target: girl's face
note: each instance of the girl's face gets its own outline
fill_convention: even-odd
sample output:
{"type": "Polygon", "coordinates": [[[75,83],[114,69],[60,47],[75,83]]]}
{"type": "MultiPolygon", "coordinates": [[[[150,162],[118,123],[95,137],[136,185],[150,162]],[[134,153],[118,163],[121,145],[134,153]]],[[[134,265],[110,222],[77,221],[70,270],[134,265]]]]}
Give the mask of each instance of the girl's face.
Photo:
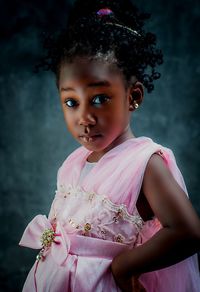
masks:
{"type": "Polygon", "coordinates": [[[89,150],[93,151],[93,160],[98,160],[106,152],[127,139],[133,137],[129,126],[130,118],[130,90],[125,88],[124,81],[122,75],[118,69],[106,63],[102,63],[99,61],[91,61],[81,58],[75,59],[73,63],[65,63],[61,66],[59,82],[59,90],[64,117],[68,128],[70,132],[77,141],[89,150]]]}

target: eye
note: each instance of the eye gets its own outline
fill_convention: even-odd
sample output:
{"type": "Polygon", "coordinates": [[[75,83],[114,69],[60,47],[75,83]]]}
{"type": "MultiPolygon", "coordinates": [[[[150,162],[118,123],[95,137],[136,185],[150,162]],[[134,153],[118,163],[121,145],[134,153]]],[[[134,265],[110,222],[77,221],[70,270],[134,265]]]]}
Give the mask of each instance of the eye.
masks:
{"type": "Polygon", "coordinates": [[[74,100],[72,99],[68,99],[63,102],[69,107],[75,107],[77,104],[78,103],[74,100]]]}
{"type": "Polygon", "coordinates": [[[99,94],[101,95],[97,95],[93,98],[92,103],[98,105],[100,105],[104,103],[110,99],[110,97],[108,97],[108,96],[104,94],[99,94]]]}

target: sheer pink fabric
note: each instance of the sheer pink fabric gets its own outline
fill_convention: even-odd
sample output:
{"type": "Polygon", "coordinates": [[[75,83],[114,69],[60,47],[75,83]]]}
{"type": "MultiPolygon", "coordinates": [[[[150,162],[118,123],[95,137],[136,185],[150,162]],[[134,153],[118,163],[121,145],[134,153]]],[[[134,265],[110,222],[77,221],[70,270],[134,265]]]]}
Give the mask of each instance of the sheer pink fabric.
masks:
{"type": "MultiPolygon", "coordinates": [[[[36,261],[27,278],[23,288],[24,292],[36,291],[41,292],[61,292],[66,291],[81,292],[101,292],[120,291],[115,283],[110,270],[112,259],[123,250],[134,248],[146,241],[162,227],[159,221],[155,218],[144,223],[136,208],[136,203],[141,187],[146,165],[152,154],[157,153],[162,156],[180,186],[187,192],[182,176],[176,164],[174,156],[171,150],[155,143],[149,138],[141,137],[127,140],[106,153],[79,184],[79,180],[82,169],[91,151],[81,147],[74,151],[65,161],[59,170],[57,181],[57,189],[48,218],[41,215],[36,216],[28,225],[19,244],[24,246],[41,249],[42,245],[40,241],[44,231],[50,229],[54,234],[50,244],[42,253],[42,259],[36,261]]],[[[142,275],[140,279],[148,292],[195,292],[200,291],[200,282],[196,256],[193,256],[171,267],[142,275]]]]}

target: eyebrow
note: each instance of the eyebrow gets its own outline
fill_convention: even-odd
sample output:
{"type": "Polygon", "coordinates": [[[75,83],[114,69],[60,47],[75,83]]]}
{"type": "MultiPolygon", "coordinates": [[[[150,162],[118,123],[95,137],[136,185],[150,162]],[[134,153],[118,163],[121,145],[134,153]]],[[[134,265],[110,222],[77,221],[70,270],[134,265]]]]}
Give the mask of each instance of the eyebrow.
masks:
{"type": "MultiPolygon", "coordinates": [[[[110,82],[106,80],[101,80],[103,81],[92,82],[86,85],[88,86],[85,87],[93,87],[91,88],[96,87],[110,87],[111,85],[111,83],[110,82]]],[[[75,89],[71,87],[63,87],[62,86],[61,91],[75,91],[75,89]]]]}

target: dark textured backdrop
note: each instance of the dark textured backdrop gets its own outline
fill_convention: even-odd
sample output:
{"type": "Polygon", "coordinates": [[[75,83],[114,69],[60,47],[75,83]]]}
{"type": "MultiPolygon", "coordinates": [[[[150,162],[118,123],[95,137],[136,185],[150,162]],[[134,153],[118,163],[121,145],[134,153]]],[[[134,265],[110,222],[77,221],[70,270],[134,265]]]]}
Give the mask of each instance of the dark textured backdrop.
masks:
{"type": "MultiPolygon", "coordinates": [[[[49,210],[56,186],[56,177],[57,169],[68,154],[78,146],[69,135],[66,130],[59,103],[59,99],[53,77],[50,73],[41,73],[36,75],[31,71],[41,51],[39,39],[39,32],[64,24],[70,1],[58,1],[52,0],[36,1],[10,1],[1,1],[1,9],[0,22],[1,26],[0,77],[0,106],[1,132],[0,149],[1,181],[0,186],[1,190],[0,213],[1,217],[0,256],[1,269],[0,278],[0,291],[21,291],[22,285],[35,257],[35,251],[17,247],[26,224],[38,213],[47,214],[49,210]]],[[[167,1],[143,0],[138,0],[138,6],[152,13],[152,19],[146,26],[158,35],[160,45],[164,52],[165,62],[161,69],[162,77],[156,84],[156,90],[151,94],[146,96],[145,102],[135,114],[132,123],[136,136],[146,135],[173,149],[179,166],[185,178],[190,196],[196,210],[200,213],[199,182],[200,139],[199,120],[199,84],[200,66],[199,62],[200,10],[200,2],[196,0],[171,0],[167,1]]]]}

